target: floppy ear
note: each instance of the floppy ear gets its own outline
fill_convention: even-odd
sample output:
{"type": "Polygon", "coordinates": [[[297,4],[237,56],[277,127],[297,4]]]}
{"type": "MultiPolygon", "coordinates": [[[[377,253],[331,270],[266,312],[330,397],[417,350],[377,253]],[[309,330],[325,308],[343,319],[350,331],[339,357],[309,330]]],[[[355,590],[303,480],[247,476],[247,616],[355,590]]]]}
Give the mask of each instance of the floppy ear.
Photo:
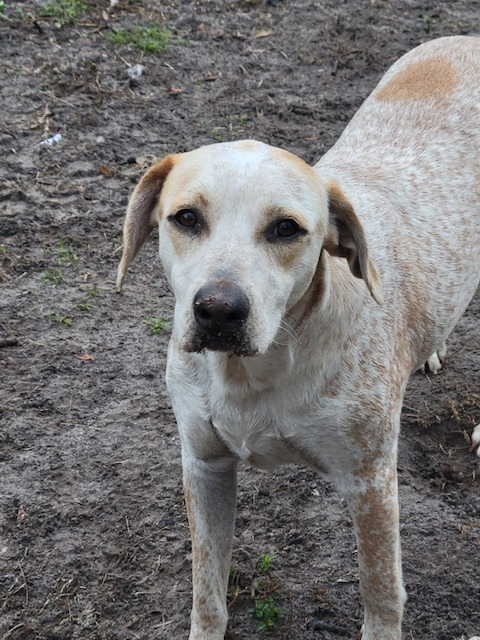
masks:
{"type": "Polygon", "coordinates": [[[174,164],[174,156],[167,156],[163,160],[149,168],[133,192],[128,205],[123,232],[123,253],[118,269],[116,285],[118,291],[120,291],[129,265],[135,257],[152,231],[157,225],[155,210],[163,185],[174,164]]]}
{"type": "Polygon", "coordinates": [[[347,258],[352,274],[356,277],[364,280],[369,291],[376,302],[380,304],[383,302],[381,281],[373,264],[369,258],[368,249],[363,227],[352,206],[340,188],[334,183],[330,183],[328,187],[329,203],[329,227],[324,247],[333,256],[347,258]]]}

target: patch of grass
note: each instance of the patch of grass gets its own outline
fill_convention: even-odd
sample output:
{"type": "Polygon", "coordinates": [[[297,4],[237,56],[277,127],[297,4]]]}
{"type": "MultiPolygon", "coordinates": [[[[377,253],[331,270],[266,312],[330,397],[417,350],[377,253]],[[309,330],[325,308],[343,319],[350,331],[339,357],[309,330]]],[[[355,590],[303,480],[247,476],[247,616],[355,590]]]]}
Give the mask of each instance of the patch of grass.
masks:
{"type": "Polygon", "coordinates": [[[157,52],[164,52],[168,50],[170,41],[170,31],[166,28],[159,28],[155,23],[147,27],[136,26],[130,30],[121,29],[110,34],[108,39],[115,45],[130,45],[144,52],[152,53],[157,52]]]}
{"type": "Polygon", "coordinates": [[[276,589],[276,585],[268,575],[275,560],[275,555],[266,553],[260,558],[259,565],[259,570],[262,576],[255,579],[252,584],[252,594],[254,601],[254,606],[253,613],[258,622],[257,627],[257,631],[264,631],[271,630],[275,628],[280,618],[283,617],[283,613],[278,607],[272,594],[276,589]]]}
{"type": "Polygon", "coordinates": [[[144,323],[150,328],[149,335],[155,335],[159,334],[163,330],[164,330],[166,326],[166,321],[162,318],[147,318],[144,323]]]}
{"type": "Polygon", "coordinates": [[[247,114],[236,114],[230,115],[228,114],[222,117],[223,123],[208,127],[208,133],[215,142],[233,141],[249,136],[245,128],[249,121],[247,114]]]}
{"type": "Polygon", "coordinates": [[[58,286],[63,282],[62,268],[77,266],[79,258],[71,244],[67,244],[62,241],[61,240],[57,248],[50,248],[45,250],[48,255],[58,268],[54,268],[46,269],[43,274],[43,282],[56,286],[58,286]]]}
{"type": "Polygon", "coordinates": [[[433,25],[433,19],[430,15],[426,14],[422,16],[422,27],[425,32],[425,33],[429,34],[431,32],[433,25]]]}
{"type": "Polygon", "coordinates": [[[240,594],[241,590],[239,583],[240,579],[240,573],[238,567],[232,565],[229,571],[229,575],[227,593],[227,599],[228,603],[233,604],[240,594]]]}
{"type": "Polygon", "coordinates": [[[73,319],[71,316],[67,316],[59,312],[55,312],[48,314],[48,318],[49,317],[57,322],[66,326],[71,327],[73,324],[73,319]]]}
{"type": "Polygon", "coordinates": [[[63,278],[62,275],[58,269],[51,270],[46,269],[43,274],[43,283],[50,284],[54,286],[59,286],[62,282],[63,278]]]}
{"type": "Polygon", "coordinates": [[[271,554],[265,553],[261,558],[259,562],[259,568],[261,572],[265,574],[266,573],[271,569],[272,565],[275,560],[275,556],[271,554]]]}
{"type": "Polygon", "coordinates": [[[53,0],[46,3],[41,9],[41,15],[46,18],[51,18],[55,19],[57,25],[61,27],[73,24],[77,18],[90,9],[90,5],[82,0],[53,0]]]}
{"type": "Polygon", "coordinates": [[[265,597],[256,599],[254,605],[254,615],[258,621],[257,628],[258,631],[272,630],[276,625],[280,616],[280,611],[276,605],[272,594],[265,597]]]}
{"type": "Polygon", "coordinates": [[[60,266],[71,265],[78,262],[78,256],[77,254],[71,245],[65,245],[61,240],[58,249],[58,253],[57,262],[60,266]]]}
{"type": "Polygon", "coordinates": [[[210,134],[212,138],[215,142],[224,142],[224,138],[222,136],[218,131],[219,127],[214,127],[216,128],[212,128],[211,127],[210,134]]]}
{"type": "Polygon", "coordinates": [[[5,2],[2,0],[0,0],[0,13],[1,15],[4,11],[5,7],[5,2]]]}

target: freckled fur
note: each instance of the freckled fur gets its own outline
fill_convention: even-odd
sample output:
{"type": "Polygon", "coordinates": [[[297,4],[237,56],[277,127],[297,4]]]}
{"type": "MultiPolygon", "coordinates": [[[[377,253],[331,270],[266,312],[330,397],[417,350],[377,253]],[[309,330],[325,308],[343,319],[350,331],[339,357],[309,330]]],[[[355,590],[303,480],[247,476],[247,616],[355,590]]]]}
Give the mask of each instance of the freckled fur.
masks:
{"type": "MultiPolygon", "coordinates": [[[[283,463],[304,463],[324,473],[344,495],[354,523],[358,549],[360,588],[365,608],[362,640],[400,640],[405,595],[401,570],[396,460],[402,401],[410,373],[442,350],[445,341],[476,291],[480,277],[480,39],[454,36],[422,45],[396,62],[359,110],[335,146],[312,168],[287,152],[252,141],[219,144],[176,156],[167,177],[159,171],[160,186],[136,187],[127,212],[124,255],[119,270],[119,281],[151,228],[152,212],[161,189],[158,217],[161,258],[176,298],[174,328],[168,356],[167,382],[181,438],[185,494],[193,547],[193,601],[190,640],[223,640],[227,622],[226,593],[233,538],[237,466],[241,461],[267,469],[283,463]],[[256,356],[242,358],[213,350],[189,354],[186,347],[196,331],[191,302],[201,285],[223,278],[234,282],[247,294],[251,309],[243,336],[256,356]],[[309,231],[286,261],[258,236],[266,217],[279,210],[300,212],[309,231]],[[164,218],[181,202],[186,203],[198,193],[203,194],[210,232],[199,241],[192,238],[180,251],[164,218]]],[[[480,445],[480,424],[472,436],[472,451],[480,445]]]]}

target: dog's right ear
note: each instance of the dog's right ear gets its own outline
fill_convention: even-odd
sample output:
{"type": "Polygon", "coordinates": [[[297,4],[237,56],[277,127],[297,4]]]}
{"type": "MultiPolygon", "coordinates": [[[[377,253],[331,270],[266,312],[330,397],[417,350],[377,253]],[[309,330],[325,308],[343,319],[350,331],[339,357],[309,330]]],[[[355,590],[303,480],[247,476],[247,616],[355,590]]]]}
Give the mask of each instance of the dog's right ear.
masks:
{"type": "Polygon", "coordinates": [[[174,164],[174,156],[170,155],[148,169],[133,192],[128,205],[123,231],[123,253],[118,269],[116,285],[118,291],[120,291],[129,265],[133,260],[152,231],[157,225],[155,210],[164,183],[174,164]]]}

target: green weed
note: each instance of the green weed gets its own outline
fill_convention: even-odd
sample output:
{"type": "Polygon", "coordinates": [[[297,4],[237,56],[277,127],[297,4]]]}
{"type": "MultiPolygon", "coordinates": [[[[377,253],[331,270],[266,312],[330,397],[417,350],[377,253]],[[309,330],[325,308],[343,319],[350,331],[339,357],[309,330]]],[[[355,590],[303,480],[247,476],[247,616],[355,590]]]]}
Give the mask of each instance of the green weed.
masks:
{"type": "Polygon", "coordinates": [[[57,322],[66,326],[71,327],[73,323],[73,318],[69,316],[63,315],[62,313],[58,312],[55,312],[48,314],[48,318],[49,317],[57,322]]]}
{"type": "Polygon", "coordinates": [[[433,25],[433,19],[430,15],[426,14],[422,16],[422,27],[425,32],[425,33],[429,34],[431,32],[433,25]]]}
{"type": "Polygon", "coordinates": [[[231,604],[235,601],[240,594],[241,590],[239,583],[240,577],[240,573],[238,567],[232,565],[229,571],[229,575],[227,593],[227,601],[231,604]]]}
{"type": "Polygon", "coordinates": [[[268,575],[275,560],[275,555],[266,553],[260,559],[258,567],[262,576],[254,580],[252,586],[252,593],[254,600],[254,608],[253,613],[258,622],[257,627],[257,631],[264,631],[274,629],[280,618],[284,615],[275,602],[272,591],[276,590],[275,584],[268,575]]]}
{"type": "Polygon", "coordinates": [[[110,41],[115,45],[130,45],[142,51],[151,53],[156,52],[164,52],[168,50],[170,41],[170,31],[166,28],[161,28],[154,24],[148,27],[137,26],[130,30],[126,30],[122,29],[114,32],[109,35],[110,41]]]}
{"type": "Polygon", "coordinates": [[[46,18],[52,18],[56,20],[56,24],[60,27],[62,27],[73,24],[77,18],[90,9],[90,5],[82,0],[53,0],[46,3],[41,9],[41,15],[46,18]]]}
{"type": "Polygon", "coordinates": [[[164,328],[165,330],[166,323],[163,318],[149,318],[145,320],[145,324],[150,328],[149,335],[156,335],[160,333],[164,328]]]}
{"type": "Polygon", "coordinates": [[[62,282],[63,278],[62,275],[58,269],[51,270],[46,269],[43,274],[43,283],[50,284],[54,286],[59,286],[62,282]]]}
{"type": "Polygon", "coordinates": [[[256,599],[254,605],[254,613],[255,617],[258,621],[257,628],[258,631],[271,630],[275,627],[281,614],[280,611],[276,605],[272,595],[268,595],[264,597],[256,599]]]}
{"type": "Polygon", "coordinates": [[[259,564],[259,568],[261,572],[265,574],[266,573],[270,570],[275,559],[275,556],[271,554],[265,553],[261,558],[259,564]]]}
{"type": "Polygon", "coordinates": [[[61,240],[60,242],[58,252],[57,262],[59,266],[71,265],[78,262],[78,256],[74,250],[70,245],[65,246],[61,240]]]}

